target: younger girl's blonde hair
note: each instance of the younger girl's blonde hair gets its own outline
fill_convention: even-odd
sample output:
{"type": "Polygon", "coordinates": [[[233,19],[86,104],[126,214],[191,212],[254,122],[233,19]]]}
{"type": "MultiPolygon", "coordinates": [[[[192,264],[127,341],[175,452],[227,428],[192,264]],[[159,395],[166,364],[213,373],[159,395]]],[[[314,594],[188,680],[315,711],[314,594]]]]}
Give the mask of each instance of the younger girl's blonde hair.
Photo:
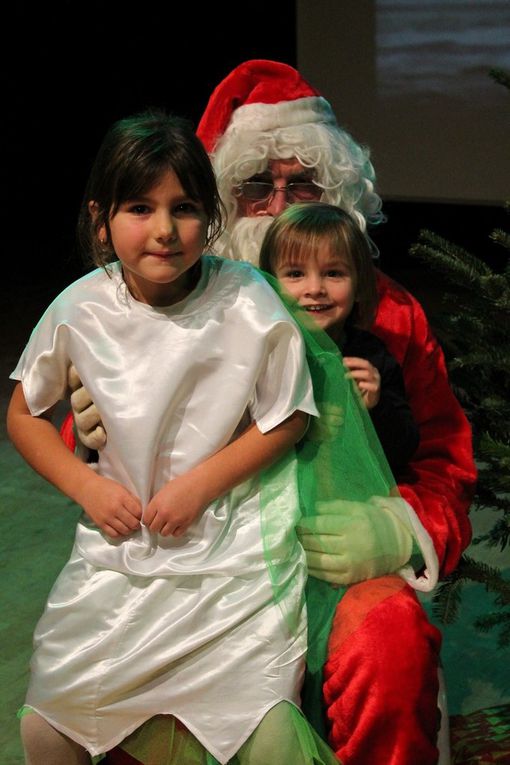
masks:
{"type": "Polygon", "coordinates": [[[321,202],[307,202],[292,204],[273,220],[266,233],[261,247],[260,258],[260,268],[274,276],[278,267],[290,261],[294,264],[313,258],[326,246],[333,252],[343,257],[351,267],[356,295],[356,301],[347,323],[368,330],[374,321],[378,301],[375,271],[369,239],[351,216],[339,207],[321,202]]]}

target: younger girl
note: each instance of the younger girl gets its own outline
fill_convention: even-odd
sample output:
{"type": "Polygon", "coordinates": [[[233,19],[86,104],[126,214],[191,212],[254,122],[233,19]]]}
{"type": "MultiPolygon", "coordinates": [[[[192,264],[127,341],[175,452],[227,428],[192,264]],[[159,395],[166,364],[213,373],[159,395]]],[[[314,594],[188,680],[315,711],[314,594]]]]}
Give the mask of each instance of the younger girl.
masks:
{"type": "MultiPolygon", "coordinates": [[[[309,573],[321,579],[344,584],[337,574],[348,559],[353,582],[334,603],[327,590],[313,591],[310,586],[318,581],[310,577],[308,603],[315,608],[319,596],[326,604],[322,623],[314,617],[309,619],[309,652],[307,664],[307,678],[303,692],[303,708],[318,730],[333,743],[345,742],[346,760],[357,746],[363,762],[371,760],[371,736],[359,722],[359,708],[350,704],[352,689],[335,684],[335,672],[342,657],[352,658],[352,641],[364,637],[364,624],[378,617],[380,602],[390,603],[384,624],[389,634],[399,633],[401,608],[397,602],[392,610],[392,596],[403,590],[405,580],[415,585],[416,573],[424,564],[433,572],[434,560],[428,535],[395,488],[390,498],[382,498],[377,491],[360,505],[352,486],[352,471],[356,469],[358,454],[332,445],[315,470],[316,496],[327,500],[317,503],[311,525],[306,517],[300,522],[299,537],[306,551],[309,573]],[[330,712],[329,726],[324,727],[325,715],[317,715],[318,686],[329,706],[337,698],[340,724],[330,712]],[[320,636],[328,629],[328,655],[336,657],[326,663],[320,636]],[[368,508],[375,535],[364,535],[368,508]],[[345,734],[349,727],[357,732],[351,739],[345,734]],[[350,495],[344,494],[347,483],[350,495]]],[[[398,475],[417,448],[419,436],[407,399],[401,369],[381,340],[366,329],[371,326],[377,303],[376,281],[369,242],[353,218],[339,208],[319,201],[291,205],[274,218],[267,230],[261,248],[260,267],[275,277],[285,292],[297,301],[296,315],[306,324],[322,328],[343,354],[336,369],[328,366],[329,400],[333,400],[334,388],[344,386],[344,368],[356,383],[389,464],[398,475]]],[[[419,678],[427,675],[417,672],[415,687],[411,679],[408,686],[424,708],[433,706],[436,692],[432,686],[421,695],[419,678]]],[[[376,675],[380,658],[377,644],[371,643],[372,655],[365,658],[366,667],[376,675]]],[[[374,725],[387,709],[372,705],[364,718],[374,725]]],[[[321,425],[323,418],[309,430],[319,430],[319,438],[329,441],[331,428],[321,425]]],[[[332,407],[327,423],[344,416],[343,408],[332,407]]],[[[413,594],[406,606],[409,611],[421,608],[413,594]]],[[[361,480],[371,485],[373,478],[366,465],[361,480]]],[[[377,453],[377,444],[372,441],[369,453],[377,453]]],[[[388,716],[389,721],[401,719],[392,711],[388,716]]],[[[399,635],[393,647],[396,653],[402,639],[399,635]]],[[[387,749],[388,762],[395,752],[387,749]]],[[[346,672],[352,674],[352,660],[346,672]]]]}
{"type": "Polygon", "coordinates": [[[394,472],[401,470],[416,451],[419,441],[419,432],[407,400],[401,369],[382,341],[366,329],[372,325],[377,305],[376,279],[368,240],[351,216],[338,207],[324,203],[310,202],[291,205],[273,220],[265,235],[260,253],[260,268],[275,276],[282,286],[333,340],[342,352],[344,364],[357,384],[389,463],[394,472]]]}
{"type": "MultiPolygon", "coordinates": [[[[13,443],[33,468],[83,508],[71,556],[55,584],[37,628],[22,730],[27,765],[90,763],[90,756],[104,753],[154,715],[174,715],[219,762],[225,763],[247,742],[246,761],[268,761],[263,747],[268,745],[276,763],[335,762],[334,756],[312,734],[297,709],[306,649],[306,616],[301,598],[306,577],[304,554],[294,533],[298,510],[293,448],[316,409],[300,331],[265,279],[251,265],[202,254],[219,232],[220,203],[209,159],[188,123],[155,111],[119,121],[107,133],[91,171],[77,229],[98,268],[65,289],[43,314],[11,378],[18,380],[8,411],[8,430],[13,443]],[[67,395],[67,370],[72,362],[102,414],[108,437],[95,473],[65,446],[50,419],[55,405],[67,395]],[[262,492],[272,485],[263,470],[273,464],[271,475],[281,493],[262,492]],[[262,720],[264,745],[250,736],[262,720]]],[[[181,752],[174,762],[191,761],[181,752]]]]}

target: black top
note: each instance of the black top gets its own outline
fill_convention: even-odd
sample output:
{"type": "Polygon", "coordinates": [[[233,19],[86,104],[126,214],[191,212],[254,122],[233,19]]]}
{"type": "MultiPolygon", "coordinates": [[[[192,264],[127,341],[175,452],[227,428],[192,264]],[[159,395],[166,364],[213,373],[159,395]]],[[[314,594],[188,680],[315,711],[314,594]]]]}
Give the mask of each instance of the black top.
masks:
{"type": "Polygon", "coordinates": [[[389,464],[394,473],[404,468],[414,454],[419,444],[419,430],[414,418],[407,399],[402,370],[395,358],[391,355],[382,340],[370,332],[353,327],[346,327],[344,339],[340,349],[343,356],[353,356],[366,359],[378,370],[381,378],[380,400],[376,406],[368,410],[389,464]]]}

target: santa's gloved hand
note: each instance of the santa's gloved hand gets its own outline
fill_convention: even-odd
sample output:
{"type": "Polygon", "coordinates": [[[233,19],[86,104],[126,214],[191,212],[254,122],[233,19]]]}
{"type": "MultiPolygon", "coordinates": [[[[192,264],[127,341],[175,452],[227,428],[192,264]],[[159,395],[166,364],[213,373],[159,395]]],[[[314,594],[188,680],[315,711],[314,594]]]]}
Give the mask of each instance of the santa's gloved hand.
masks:
{"type": "Polygon", "coordinates": [[[103,448],[106,443],[106,433],[102,424],[100,415],[86,388],[82,384],[74,366],[71,365],[68,372],[68,382],[69,386],[73,392],[71,395],[70,400],[77,436],[79,440],[84,446],[90,450],[99,450],[103,448]]]}
{"type": "Polygon", "coordinates": [[[409,562],[413,549],[413,535],[403,500],[399,497],[373,497],[367,502],[340,500],[317,503],[317,515],[300,519],[297,532],[306,554],[309,574],[319,579],[335,584],[346,585],[395,572],[409,562]]]}
{"type": "Polygon", "coordinates": [[[312,417],[310,424],[306,434],[307,439],[316,442],[325,442],[334,440],[344,421],[344,411],[340,406],[333,404],[321,404],[319,405],[320,417],[312,417]]]}

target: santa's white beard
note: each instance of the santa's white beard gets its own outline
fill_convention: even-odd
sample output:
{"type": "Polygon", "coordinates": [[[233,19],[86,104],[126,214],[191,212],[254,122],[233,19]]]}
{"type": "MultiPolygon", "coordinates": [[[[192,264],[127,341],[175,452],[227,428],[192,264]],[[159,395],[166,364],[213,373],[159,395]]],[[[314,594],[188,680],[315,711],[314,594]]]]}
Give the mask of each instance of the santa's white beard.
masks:
{"type": "Polygon", "coordinates": [[[259,263],[259,257],[261,245],[266,231],[273,219],[272,216],[265,215],[256,217],[242,217],[236,220],[230,232],[224,234],[222,238],[217,242],[216,249],[219,255],[236,260],[241,260],[248,261],[257,266],[259,263]]]}

